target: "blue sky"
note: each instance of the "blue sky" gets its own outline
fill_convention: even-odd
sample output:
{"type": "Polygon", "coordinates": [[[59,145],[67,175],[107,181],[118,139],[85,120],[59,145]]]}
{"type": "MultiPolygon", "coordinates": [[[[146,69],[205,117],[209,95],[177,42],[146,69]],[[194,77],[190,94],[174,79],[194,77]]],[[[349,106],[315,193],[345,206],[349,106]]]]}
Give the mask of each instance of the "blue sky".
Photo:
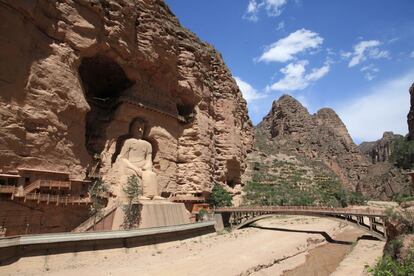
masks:
{"type": "Polygon", "coordinates": [[[407,134],[406,116],[409,109],[409,87],[414,80],[414,0],[409,0],[250,0],[165,0],[183,26],[191,30],[203,40],[213,45],[222,55],[248,102],[249,115],[255,125],[269,112],[272,102],[284,94],[290,94],[299,100],[313,113],[323,107],[331,107],[337,112],[347,126],[351,135],[357,143],[380,138],[384,131],[392,131],[402,134],[407,134]]]}

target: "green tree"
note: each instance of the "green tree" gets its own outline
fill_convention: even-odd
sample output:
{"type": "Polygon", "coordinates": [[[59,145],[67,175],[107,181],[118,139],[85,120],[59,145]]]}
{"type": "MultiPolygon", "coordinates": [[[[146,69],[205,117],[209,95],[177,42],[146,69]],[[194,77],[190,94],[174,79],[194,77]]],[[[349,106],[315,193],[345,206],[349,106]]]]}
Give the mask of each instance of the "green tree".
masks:
{"type": "Polygon", "coordinates": [[[213,187],[213,188],[211,193],[208,199],[208,203],[209,203],[215,207],[219,207],[230,206],[232,205],[232,201],[231,203],[232,198],[231,194],[227,191],[221,186],[217,184],[213,187]]]}
{"type": "Polygon", "coordinates": [[[138,198],[142,193],[142,189],[139,184],[139,180],[136,175],[131,175],[133,176],[128,177],[126,185],[123,188],[123,192],[127,195],[128,203],[123,207],[124,213],[123,229],[130,229],[138,226],[140,222],[141,218],[141,212],[142,206],[136,202],[138,198]]]}
{"type": "Polygon", "coordinates": [[[394,140],[392,148],[393,150],[390,157],[390,161],[394,163],[397,167],[404,169],[412,169],[414,164],[414,141],[409,141],[402,137],[401,137],[394,140]]]}
{"type": "Polygon", "coordinates": [[[93,228],[95,229],[96,222],[102,215],[102,211],[106,206],[106,201],[104,198],[108,192],[109,188],[107,184],[103,182],[101,178],[97,178],[91,183],[93,184],[89,186],[89,188],[88,192],[91,200],[90,211],[91,215],[94,216],[94,224],[93,228]]]}

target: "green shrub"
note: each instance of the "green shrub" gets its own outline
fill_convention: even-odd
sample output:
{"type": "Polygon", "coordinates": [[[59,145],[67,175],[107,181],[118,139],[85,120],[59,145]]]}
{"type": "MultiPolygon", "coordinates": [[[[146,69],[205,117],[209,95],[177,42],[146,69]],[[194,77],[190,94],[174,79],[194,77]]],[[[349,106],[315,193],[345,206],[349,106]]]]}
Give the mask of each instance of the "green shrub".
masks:
{"type": "Polygon", "coordinates": [[[403,202],[410,201],[414,201],[414,196],[406,194],[397,194],[393,196],[392,200],[400,204],[403,202]]]}
{"type": "Polygon", "coordinates": [[[385,256],[381,258],[374,268],[368,267],[368,272],[375,276],[410,276],[414,275],[414,255],[411,251],[404,260],[400,261],[393,258],[389,255],[385,255],[385,256]]]}
{"type": "Polygon", "coordinates": [[[100,178],[96,178],[89,187],[88,192],[92,202],[91,209],[92,213],[96,210],[102,209],[102,208],[106,206],[104,205],[101,199],[108,193],[109,189],[108,185],[100,178]]]}
{"type": "Polygon", "coordinates": [[[390,161],[394,163],[397,167],[404,169],[411,169],[413,168],[414,160],[414,141],[409,141],[402,137],[394,140],[392,148],[393,148],[393,150],[390,157],[390,161]]]}
{"type": "Polygon", "coordinates": [[[355,192],[348,192],[344,189],[339,181],[333,178],[327,177],[324,179],[319,180],[314,183],[308,183],[309,180],[305,179],[300,172],[296,172],[285,179],[273,177],[274,181],[270,181],[272,184],[262,184],[262,179],[268,180],[272,178],[263,174],[255,174],[252,181],[247,184],[244,188],[245,195],[244,196],[244,205],[272,205],[281,206],[285,205],[296,206],[313,206],[311,205],[338,207],[345,207],[349,204],[357,204],[361,205],[366,202],[362,194],[355,192]],[[300,188],[303,183],[306,189],[300,188]]]}
{"type": "Polygon", "coordinates": [[[90,211],[91,216],[94,216],[94,224],[93,228],[96,228],[95,227],[97,220],[101,218],[102,214],[102,210],[106,207],[107,201],[104,197],[108,192],[109,190],[109,186],[105,183],[103,182],[101,178],[96,178],[89,187],[88,193],[91,200],[90,211]]]}
{"type": "Polygon", "coordinates": [[[348,196],[347,202],[351,205],[364,205],[366,204],[366,200],[365,198],[361,193],[357,192],[349,192],[347,196],[348,196]]]}
{"type": "Polygon", "coordinates": [[[231,194],[227,191],[221,186],[217,184],[213,187],[213,188],[211,193],[208,199],[208,203],[214,206],[214,207],[218,207],[231,206],[232,202],[231,203],[232,198],[231,194]]]}
{"type": "Polygon", "coordinates": [[[297,185],[271,185],[263,184],[256,182],[251,181],[244,188],[245,195],[244,198],[244,203],[247,205],[298,205],[302,206],[313,205],[315,199],[312,193],[305,192],[301,190],[297,185]]]}
{"type": "Polygon", "coordinates": [[[128,200],[128,204],[123,207],[124,214],[123,229],[130,229],[138,226],[140,222],[141,218],[141,212],[142,206],[135,202],[142,193],[142,189],[139,184],[139,180],[136,175],[131,175],[133,176],[128,177],[126,185],[123,187],[123,191],[126,195],[128,200]]]}

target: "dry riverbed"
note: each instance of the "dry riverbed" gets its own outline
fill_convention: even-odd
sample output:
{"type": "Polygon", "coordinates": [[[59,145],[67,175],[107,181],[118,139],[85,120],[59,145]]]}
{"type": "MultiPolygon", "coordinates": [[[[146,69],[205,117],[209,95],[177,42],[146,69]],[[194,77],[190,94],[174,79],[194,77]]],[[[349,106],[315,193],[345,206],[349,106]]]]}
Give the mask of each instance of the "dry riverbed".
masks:
{"type": "Polygon", "coordinates": [[[156,275],[291,275],[328,275],[333,272],[337,275],[363,275],[364,264],[375,264],[375,259],[382,254],[383,242],[368,240],[361,240],[356,244],[351,244],[365,233],[350,226],[324,218],[297,217],[288,217],[284,216],[257,222],[257,227],[239,230],[231,233],[211,234],[187,240],[127,249],[116,249],[92,252],[69,253],[57,255],[22,258],[18,261],[8,266],[0,267],[0,275],[156,275]],[[333,238],[332,242],[326,242],[325,238],[333,238]]]}

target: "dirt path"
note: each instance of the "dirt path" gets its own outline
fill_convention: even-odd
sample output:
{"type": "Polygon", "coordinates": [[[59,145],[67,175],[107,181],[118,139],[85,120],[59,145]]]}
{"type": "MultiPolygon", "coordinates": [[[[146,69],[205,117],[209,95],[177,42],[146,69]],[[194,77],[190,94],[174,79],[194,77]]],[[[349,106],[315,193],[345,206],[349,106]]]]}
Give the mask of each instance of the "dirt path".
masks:
{"type": "Polygon", "coordinates": [[[306,252],[325,241],[321,233],[325,232],[331,237],[345,229],[352,229],[335,221],[319,218],[291,217],[281,217],[277,219],[263,220],[257,224],[265,229],[250,228],[220,235],[212,234],[183,241],[126,249],[119,249],[91,252],[68,253],[57,255],[32,257],[24,258],[11,265],[0,268],[0,275],[124,275],[265,275],[279,275],[284,271],[292,269],[306,261],[306,252]],[[278,231],[273,228],[290,229],[296,231],[278,231]],[[270,270],[272,274],[265,273],[270,270]]]}

